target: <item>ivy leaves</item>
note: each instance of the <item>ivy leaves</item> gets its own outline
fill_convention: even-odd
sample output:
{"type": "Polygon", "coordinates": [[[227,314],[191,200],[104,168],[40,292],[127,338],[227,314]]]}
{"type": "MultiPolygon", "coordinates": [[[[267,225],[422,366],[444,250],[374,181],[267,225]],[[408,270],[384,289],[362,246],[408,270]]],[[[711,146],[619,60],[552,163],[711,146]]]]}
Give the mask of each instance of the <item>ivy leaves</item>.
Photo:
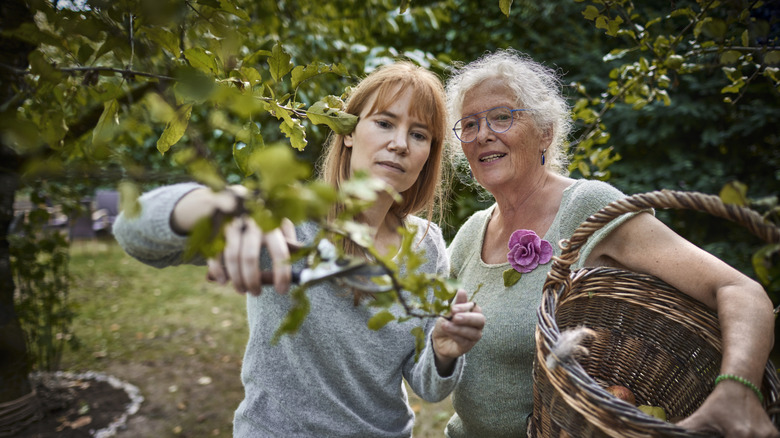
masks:
{"type": "Polygon", "coordinates": [[[674,6],[662,16],[649,16],[632,2],[625,0],[576,0],[586,3],[581,15],[613,40],[617,46],[602,58],[605,62],[614,64],[605,93],[595,94],[589,93],[582,84],[573,84],[581,97],[574,106],[573,119],[584,126],[584,131],[574,143],[570,171],[578,170],[583,176],[601,179],[609,179],[609,165],[620,158],[609,145],[611,139],[601,117],[618,103],[625,103],[637,111],[657,101],[668,107],[672,103],[669,91],[680,76],[698,73],[713,65],[719,66],[728,82],[721,90],[724,103],[734,103],[740,98],[750,83],[762,79],[779,91],[780,85],[777,74],[780,54],[769,41],[769,22],[755,13],[763,6],[760,2],[746,7],[742,5],[713,2],[674,6]]]}

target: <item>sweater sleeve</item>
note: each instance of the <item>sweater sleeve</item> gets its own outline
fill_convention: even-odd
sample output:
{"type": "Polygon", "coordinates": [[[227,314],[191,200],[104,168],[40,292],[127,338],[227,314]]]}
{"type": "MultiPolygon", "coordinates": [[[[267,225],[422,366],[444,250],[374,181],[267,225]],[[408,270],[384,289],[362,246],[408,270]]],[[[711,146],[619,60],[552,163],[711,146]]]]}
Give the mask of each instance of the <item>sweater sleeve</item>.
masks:
{"type": "MultiPolygon", "coordinates": [[[[457,358],[452,373],[445,377],[439,374],[435,365],[435,355],[431,336],[436,322],[436,318],[426,318],[422,325],[425,332],[426,344],[420,355],[419,360],[415,363],[413,351],[407,361],[404,371],[404,376],[415,393],[428,402],[437,402],[442,400],[450,394],[460,378],[465,362],[465,355],[457,358]]],[[[446,277],[449,273],[450,265],[445,243],[440,228],[432,223],[423,241],[426,254],[427,261],[423,269],[433,269],[437,275],[446,277]]]]}
{"type": "Polygon", "coordinates": [[[178,265],[186,262],[194,264],[206,264],[204,259],[183,260],[183,255],[187,241],[187,236],[178,235],[171,227],[170,220],[174,208],[178,201],[188,193],[202,186],[195,183],[183,183],[157,188],[142,195],[139,199],[141,206],[141,214],[136,217],[128,217],[124,212],[120,213],[113,227],[113,233],[120,246],[131,256],[146,264],[159,268],[178,265]]]}
{"type": "MultiPolygon", "coordinates": [[[[566,205],[560,205],[563,211],[562,224],[563,236],[570,237],[579,226],[590,216],[596,213],[601,209],[616,200],[624,198],[626,195],[610,184],[594,180],[585,180],[575,186],[572,192],[566,199],[566,205]]],[[[592,234],[580,250],[579,257],[571,269],[577,269],[582,267],[593,249],[616,228],[636,215],[638,213],[627,213],[614,219],[592,234]]],[[[647,210],[653,215],[653,210],[647,210]]]]}

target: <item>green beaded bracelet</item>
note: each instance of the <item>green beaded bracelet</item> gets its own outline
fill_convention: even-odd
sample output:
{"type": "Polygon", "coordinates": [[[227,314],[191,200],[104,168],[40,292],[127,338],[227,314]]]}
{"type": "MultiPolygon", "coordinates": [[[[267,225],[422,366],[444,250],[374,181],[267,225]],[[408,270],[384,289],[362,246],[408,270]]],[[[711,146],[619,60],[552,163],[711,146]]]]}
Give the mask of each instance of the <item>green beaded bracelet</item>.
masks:
{"type": "Polygon", "coordinates": [[[757,396],[760,402],[763,403],[763,396],[759,388],[754,384],[750,381],[742,377],[730,374],[720,374],[715,380],[715,385],[719,384],[722,380],[733,380],[738,382],[746,386],[752,390],[757,396]]]}

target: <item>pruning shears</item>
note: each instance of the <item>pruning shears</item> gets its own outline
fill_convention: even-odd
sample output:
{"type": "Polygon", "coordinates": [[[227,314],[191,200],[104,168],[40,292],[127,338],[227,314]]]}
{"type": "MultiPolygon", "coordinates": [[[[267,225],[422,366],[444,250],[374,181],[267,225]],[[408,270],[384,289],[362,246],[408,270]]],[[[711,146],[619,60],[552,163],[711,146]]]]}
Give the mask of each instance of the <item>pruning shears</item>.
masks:
{"type": "MultiPolygon", "coordinates": [[[[319,243],[316,251],[321,261],[312,267],[313,256],[309,259],[306,268],[292,270],[292,283],[304,286],[308,286],[327,281],[335,281],[349,287],[371,293],[382,293],[391,291],[394,287],[388,283],[384,285],[376,283],[372,279],[381,278],[389,278],[385,268],[365,260],[338,258],[333,244],[323,238],[319,243]]],[[[262,271],[261,278],[263,283],[268,284],[273,282],[272,272],[262,271]]],[[[287,242],[290,253],[299,252],[303,247],[291,242],[287,242]]]]}

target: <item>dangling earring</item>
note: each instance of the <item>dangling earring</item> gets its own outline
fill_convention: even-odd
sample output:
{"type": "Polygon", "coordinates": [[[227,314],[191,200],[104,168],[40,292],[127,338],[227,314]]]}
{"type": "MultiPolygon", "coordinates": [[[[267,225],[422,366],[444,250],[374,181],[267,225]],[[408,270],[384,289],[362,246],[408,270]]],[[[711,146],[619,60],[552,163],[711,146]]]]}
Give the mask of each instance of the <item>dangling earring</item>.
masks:
{"type": "Polygon", "coordinates": [[[469,175],[470,179],[474,179],[473,171],[472,170],[469,165],[469,175]]]}
{"type": "Polygon", "coordinates": [[[541,158],[541,165],[544,166],[545,162],[545,153],[547,149],[546,148],[542,151],[541,158]]]}

